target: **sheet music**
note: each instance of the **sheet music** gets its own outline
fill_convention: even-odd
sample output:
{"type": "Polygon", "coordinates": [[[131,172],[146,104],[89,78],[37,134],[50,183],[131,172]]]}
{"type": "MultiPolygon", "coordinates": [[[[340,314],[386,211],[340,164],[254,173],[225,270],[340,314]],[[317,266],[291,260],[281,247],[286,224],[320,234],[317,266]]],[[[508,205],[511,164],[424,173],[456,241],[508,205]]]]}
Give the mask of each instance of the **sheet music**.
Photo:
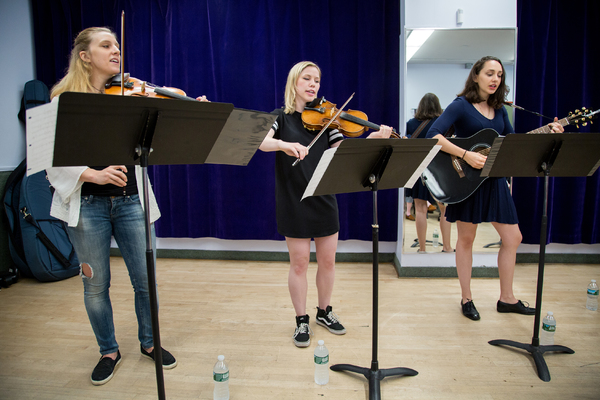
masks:
{"type": "Polygon", "coordinates": [[[412,188],[418,179],[426,168],[437,154],[440,150],[442,146],[440,145],[434,145],[427,156],[423,160],[419,167],[415,170],[413,174],[404,187],[407,188],[412,188]]]}
{"type": "Polygon", "coordinates": [[[339,147],[326,149],[323,154],[309,182],[302,197],[301,202],[305,198],[313,195],[317,187],[329,165],[335,153],[339,147]]]}
{"type": "Polygon", "coordinates": [[[26,110],[26,131],[27,153],[27,176],[34,174],[52,166],[53,164],[55,133],[56,129],[57,115],[59,101],[57,99],[52,102],[26,110]]]}

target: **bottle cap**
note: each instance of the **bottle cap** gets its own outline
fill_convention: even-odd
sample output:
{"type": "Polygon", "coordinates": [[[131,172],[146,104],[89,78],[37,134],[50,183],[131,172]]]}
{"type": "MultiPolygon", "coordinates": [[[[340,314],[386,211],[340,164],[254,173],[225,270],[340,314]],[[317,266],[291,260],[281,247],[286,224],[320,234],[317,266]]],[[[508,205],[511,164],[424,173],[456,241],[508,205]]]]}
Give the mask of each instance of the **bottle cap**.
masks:
{"type": "Polygon", "coordinates": [[[594,279],[593,279],[590,281],[594,283],[597,281],[594,279]]]}
{"type": "Polygon", "coordinates": [[[318,343],[319,346],[323,346],[324,345],[324,341],[323,340],[319,340],[318,343]]]}
{"type": "Polygon", "coordinates": [[[553,312],[552,311],[548,311],[547,314],[549,315],[553,315],[553,312]]]}
{"type": "Polygon", "coordinates": [[[219,355],[218,358],[219,361],[223,361],[224,360],[224,356],[223,355],[219,355]]]}

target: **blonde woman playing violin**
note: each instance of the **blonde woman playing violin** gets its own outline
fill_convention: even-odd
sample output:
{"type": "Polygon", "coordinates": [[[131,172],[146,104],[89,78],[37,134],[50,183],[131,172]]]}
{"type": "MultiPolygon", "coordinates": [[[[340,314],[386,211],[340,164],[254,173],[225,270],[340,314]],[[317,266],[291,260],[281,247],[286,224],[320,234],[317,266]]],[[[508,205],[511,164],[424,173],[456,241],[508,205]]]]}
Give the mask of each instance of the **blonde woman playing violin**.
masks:
{"type": "MultiPolygon", "coordinates": [[[[120,165],[94,167],[61,167],[48,169],[47,174],[55,191],[50,215],[67,222],[69,235],[81,264],[81,278],[83,282],[85,307],[100,350],[101,358],[92,373],[91,380],[94,385],[102,385],[112,378],[116,367],[121,361],[121,354],[116,340],[111,301],[109,296],[110,278],[110,255],[111,235],[115,238],[127,267],[135,295],[135,310],[137,318],[141,355],[154,360],[154,351],[146,259],[145,217],[139,195],[142,191],[142,176],[140,167],[120,165]]],[[[88,28],[79,33],[75,39],[66,76],[53,87],[51,94],[53,98],[67,91],[95,93],[104,93],[104,84],[120,71],[120,50],[115,34],[107,28],[88,28]]],[[[152,223],[159,218],[160,213],[150,185],[150,219],[152,223]]],[[[167,351],[162,349],[163,368],[170,369],[177,365],[176,359],[167,351]]],[[[152,240],[155,247],[154,223],[152,224],[152,240]]]]}
{"type": "MultiPolygon", "coordinates": [[[[320,87],[321,71],[314,62],[304,61],[293,66],[288,75],[285,93],[285,107],[274,111],[278,116],[273,126],[259,148],[263,151],[276,151],[276,215],[278,232],[285,237],[290,259],[290,266],[288,278],[288,287],[296,315],[296,328],[292,338],[296,347],[309,347],[311,331],[309,324],[309,317],[306,311],[307,293],[308,288],[307,273],[309,264],[311,238],[315,242],[317,265],[316,281],[318,296],[316,322],[336,335],[345,334],[346,330],[332,310],[331,302],[335,273],[335,256],[337,248],[339,225],[338,207],[335,195],[315,196],[300,200],[305,189],[319,160],[326,149],[339,146],[344,137],[335,129],[331,129],[321,136],[312,146],[309,152],[307,147],[315,137],[316,132],[306,129],[302,122],[301,115],[306,105],[316,99],[320,87]],[[303,160],[292,167],[296,159],[303,160]]],[[[368,137],[377,137],[388,138],[392,131],[390,127],[382,126],[379,131],[373,133],[368,137]]]]}

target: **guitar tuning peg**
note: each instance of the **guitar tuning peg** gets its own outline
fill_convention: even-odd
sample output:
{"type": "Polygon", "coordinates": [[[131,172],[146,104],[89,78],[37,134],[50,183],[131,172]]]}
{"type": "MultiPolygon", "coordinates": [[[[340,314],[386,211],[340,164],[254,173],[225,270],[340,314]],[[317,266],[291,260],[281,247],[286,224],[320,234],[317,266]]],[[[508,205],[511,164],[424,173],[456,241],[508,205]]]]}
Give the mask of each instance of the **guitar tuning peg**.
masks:
{"type": "Polygon", "coordinates": [[[581,125],[585,127],[586,125],[587,127],[587,122],[586,122],[581,125]]]}

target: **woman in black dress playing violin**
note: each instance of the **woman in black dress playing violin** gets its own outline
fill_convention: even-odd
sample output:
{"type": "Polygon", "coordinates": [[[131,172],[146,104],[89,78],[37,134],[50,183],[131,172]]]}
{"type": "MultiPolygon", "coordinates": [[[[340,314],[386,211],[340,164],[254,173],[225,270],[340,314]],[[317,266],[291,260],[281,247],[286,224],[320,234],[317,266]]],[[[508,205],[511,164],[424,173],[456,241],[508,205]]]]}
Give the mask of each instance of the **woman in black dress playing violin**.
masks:
{"type": "MultiPolygon", "coordinates": [[[[344,136],[336,129],[329,129],[308,149],[317,132],[305,128],[301,117],[306,105],[315,99],[320,87],[321,71],[315,63],[304,61],[293,66],[288,75],[285,92],[285,107],[274,111],[277,115],[276,121],[259,148],[263,151],[276,151],[276,215],[278,232],[285,237],[290,259],[290,266],[288,278],[288,287],[296,315],[296,327],[293,337],[294,344],[299,347],[308,347],[310,343],[309,317],[306,311],[307,292],[308,288],[307,273],[310,257],[310,242],[314,239],[318,266],[316,280],[318,299],[316,322],[335,334],[344,334],[346,330],[332,310],[331,303],[335,273],[335,256],[337,248],[339,225],[338,207],[335,195],[313,196],[300,201],[304,191],[324,151],[329,148],[339,146],[344,136]],[[292,166],[296,159],[303,160],[292,166]]],[[[381,126],[379,131],[372,133],[369,137],[390,137],[391,127],[381,126]]]]}

